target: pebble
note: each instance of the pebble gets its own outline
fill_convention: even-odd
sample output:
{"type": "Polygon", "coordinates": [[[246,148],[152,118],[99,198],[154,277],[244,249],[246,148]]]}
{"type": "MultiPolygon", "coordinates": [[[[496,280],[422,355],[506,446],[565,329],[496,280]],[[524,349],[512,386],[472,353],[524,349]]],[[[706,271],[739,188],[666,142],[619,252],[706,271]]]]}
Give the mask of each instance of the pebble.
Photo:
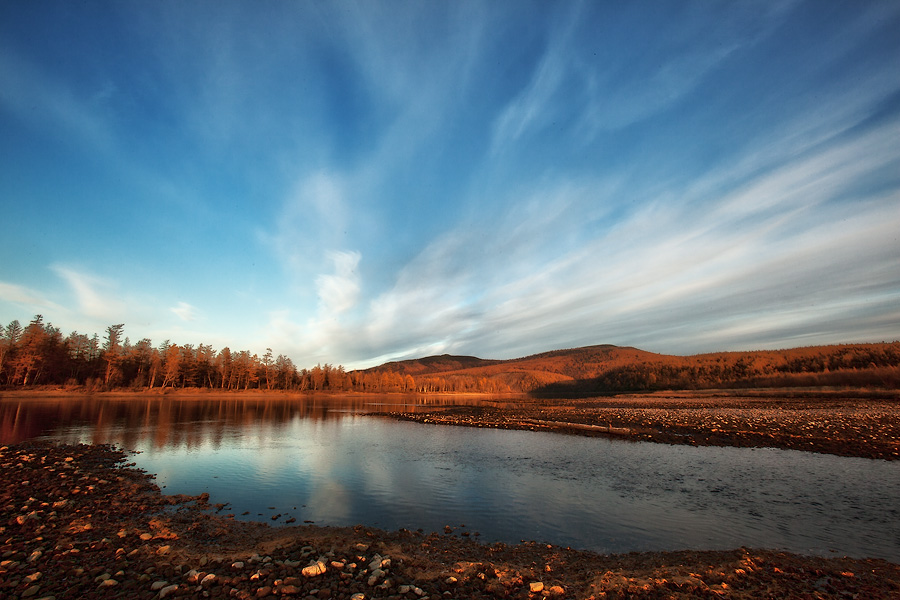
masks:
{"type": "Polygon", "coordinates": [[[312,577],[320,575],[325,573],[327,568],[324,562],[319,561],[315,563],[303,568],[302,574],[307,577],[312,577]]]}
{"type": "Polygon", "coordinates": [[[32,574],[28,575],[23,579],[25,583],[30,585],[34,583],[39,580],[42,576],[42,572],[39,571],[32,574]]]}
{"type": "MultiPolygon", "coordinates": [[[[0,575],[0,597],[23,598],[23,590],[28,590],[23,600],[39,600],[53,591],[58,577],[67,579],[82,587],[82,594],[100,598],[125,597],[166,598],[179,597],[248,599],[269,596],[313,600],[385,597],[442,600],[471,597],[478,594],[510,597],[514,580],[492,573],[476,581],[476,568],[484,572],[488,568],[472,567],[456,578],[445,564],[430,571],[445,578],[434,580],[442,589],[425,591],[407,584],[426,581],[419,578],[416,562],[397,562],[406,577],[397,580],[390,558],[375,553],[375,549],[388,553],[393,546],[375,538],[371,544],[332,546],[338,551],[325,552],[328,542],[318,541],[315,548],[303,547],[310,557],[296,561],[289,558],[300,558],[300,544],[290,543],[273,549],[268,563],[249,566],[250,546],[244,552],[222,560],[191,559],[190,565],[173,557],[181,555],[181,542],[173,541],[170,554],[164,558],[154,554],[161,541],[150,544],[138,541],[139,533],[150,529],[146,521],[128,521],[127,536],[116,535],[125,530],[102,519],[96,520],[96,536],[67,536],[61,543],[49,526],[43,532],[36,527],[46,523],[44,511],[24,526],[32,536],[14,545],[0,546],[0,556],[7,572],[0,575]],[[206,588],[183,579],[194,564],[201,581],[207,575],[202,565],[208,561],[218,574],[206,588]],[[301,564],[323,572],[317,579],[306,579],[301,572],[301,564]],[[25,562],[39,546],[43,553],[32,565],[25,562]],[[140,548],[132,562],[128,549],[140,548]],[[41,576],[37,568],[49,568],[41,576]],[[60,566],[50,570],[50,561],[60,566]],[[172,586],[164,579],[181,583],[172,586]],[[147,567],[153,561],[158,567],[147,567]]],[[[531,592],[534,599],[558,600],[577,593],[575,586],[570,590],[522,577],[522,573],[512,573],[517,579],[516,597],[522,600],[531,592]]],[[[90,512],[62,514],[57,527],[67,534],[71,522],[84,523],[90,512]]],[[[30,509],[41,506],[40,500],[28,501],[22,496],[16,499],[16,510],[24,504],[30,509]]],[[[18,535],[13,513],[8,515],[9,535],[18,535]]],[[[76,498],[70,506],[83,510],[76,498]]],[[[50,493],[44,505],[48,507],[54,496],[50,493]]]]}

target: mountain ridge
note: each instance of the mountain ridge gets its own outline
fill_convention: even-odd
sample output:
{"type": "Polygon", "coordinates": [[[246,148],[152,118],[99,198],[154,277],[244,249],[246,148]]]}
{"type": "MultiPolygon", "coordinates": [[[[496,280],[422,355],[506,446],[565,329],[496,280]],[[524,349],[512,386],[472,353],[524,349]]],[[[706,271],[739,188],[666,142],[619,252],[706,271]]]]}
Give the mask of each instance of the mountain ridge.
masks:
{"type": "Polygon", "coordinates": [[[711,388],[716,387],[777,387],[853,385],[884,387],[900,387],[900,342],[891,342],[810,346],[784,349],[716,352],[682,356],[653,353],[633,347],[604,344],[549,351],[512,359],[485,359],[473,356],[437,355],[391,362],[354,373],[358,376],[394,376],[411,377],[418,391],[497,391],[557,393],[562,394],[638,390],[711,388]]]}

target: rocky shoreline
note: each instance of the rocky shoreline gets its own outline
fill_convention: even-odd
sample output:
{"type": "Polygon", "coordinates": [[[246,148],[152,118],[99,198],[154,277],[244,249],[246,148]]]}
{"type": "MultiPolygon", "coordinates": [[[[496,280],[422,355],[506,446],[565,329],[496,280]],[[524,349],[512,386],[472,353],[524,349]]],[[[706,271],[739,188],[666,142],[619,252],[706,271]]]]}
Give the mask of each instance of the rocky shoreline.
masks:
{"type": "Polygon", "coordinates": [[[399,600],[473,598],[900,598],[900,566],[881,560],[810,557],[772,551],[740,549],[723,552],[680,552],[603,555],[536,543],[485,545],[453,534],[400,531],[388,532],[370,528],[276,527],[233,520],[231,515],[218,516],[206,493],[196,497],[163,495],[151,476],[128,464],[126,452],[109,446],[25,443],[0,448],[0,597],[12,599],[125,598],[287,598],[357,600],[388,598],[399,600]]]}
{"type": "Polygon", "coordinates": [[[755,393],[723,391],[717,393],[703,392],[632,394],[580,399],[545,399],[520,402],[510,407],[499,402],[494,406],[457,406],[417,413],[388,413],[393,417],[422,423],[560,432],[581,435],[611,436],[620,439],[701,446],[768,447],[883,460],[900,460],[900,400],[896,395],[889,397],[817,392],[782,394],[775,392],[755,393]]]}

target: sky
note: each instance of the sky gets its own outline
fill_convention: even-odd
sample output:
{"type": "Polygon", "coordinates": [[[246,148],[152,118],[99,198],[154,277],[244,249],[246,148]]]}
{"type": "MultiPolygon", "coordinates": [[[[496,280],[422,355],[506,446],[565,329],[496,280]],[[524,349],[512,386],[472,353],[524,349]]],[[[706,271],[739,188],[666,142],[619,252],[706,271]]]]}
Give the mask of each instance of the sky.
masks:
{"type": "Polygon", "coordinates": [[[896,2],[688,0],[617,2],[458,1],[61,2],[12,0],[0,3],[0,323],[27,322],[37,313],[63,331],[103,335],[107,326],[124,322],[128,338],[285,354],[301,367],[330,363],[358,369],[394,360],[446,353],[510,359],[548,350],[609,343],[674,355],[900,339],[900,4],[896,2]]]}

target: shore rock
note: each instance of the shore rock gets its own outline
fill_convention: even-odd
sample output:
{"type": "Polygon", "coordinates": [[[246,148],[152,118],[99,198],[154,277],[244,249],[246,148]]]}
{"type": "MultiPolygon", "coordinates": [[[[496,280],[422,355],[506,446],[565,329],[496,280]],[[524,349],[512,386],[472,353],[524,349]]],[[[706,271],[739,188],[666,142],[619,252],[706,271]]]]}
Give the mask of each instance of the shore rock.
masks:
{"type": "Polygon", "coordinates": [[[802,598],[900,598],[900,566],[886,561],[801,556],[775,551],[739,549],[713,552],[687,551],[606,556],[529,542],[513,546],[479,543],[459,536],[409,531],[387,532],[371,528],[273,527],[207,514],[188,496],[173,503],[143,472],[121,465],[126,453],[107,446],[62,446],[33,443],[0,448],[0,481],[30,481],[28,488],[0,485],[0,598],[121,598],[149,600],[178,596],[205,598],[263,598],[278,594],[311,600],[328,598],[466,600],[478,598],[607,598],[802,598]],[[162,554],[138,533],[151,531],[168,534],[168,554],[162,554]],[[16,517],[55,506],[57,520],[37,513],[19,526],[16,517]],[[298,572],[298,566],[314,557],[320,557],[298,572]],[[69,477],[59,478],[64,463],[69,477]],[[254,566],[244,571],[237,563],[254,566]],[[199,569],[218,571],[219,576],[199,569]]]}

